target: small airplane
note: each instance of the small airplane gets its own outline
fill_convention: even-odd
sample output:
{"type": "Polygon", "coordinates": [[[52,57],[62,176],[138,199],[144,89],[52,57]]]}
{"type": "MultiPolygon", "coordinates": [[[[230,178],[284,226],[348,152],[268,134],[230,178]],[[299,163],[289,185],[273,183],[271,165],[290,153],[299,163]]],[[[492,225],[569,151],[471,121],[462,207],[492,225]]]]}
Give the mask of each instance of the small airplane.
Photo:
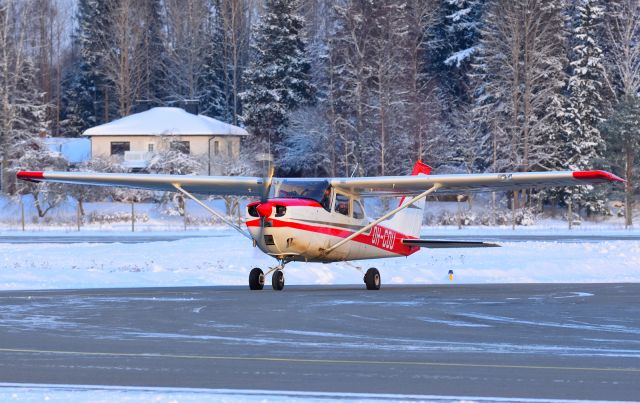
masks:
{"type": "MultiPolygon", "coordinates": [[[[273,166],[266,177],[204,176],[75,172],[43,172],[23,171],[16,173],[19,179],[34,182],[52,182],[87,185],[128,187],[156,191],[176,191],[191,199],[249,239],[263,252],[275,258],[278,264],[264,272],[259,268],[253,268],[249,275],[250,290],[263,290],[266,276],[271,274],[273,290],[283,290],[285,282],[283,270],[290,261],[331,262],[408,256],[423,248],[458,248],[499,246],[491,243],[420,239],[420,233],[426,195],[456,195],[480,192],[620,182],[624,180],[606,171],[565,171],[432,175],[429,165],[417,161],[410,176],[353,177],[333,178],[273,178],[273,166]],[[198,199],[194,194],[259,197],[261,200],[247,204],[246,230],[198,199]],[[397,207],[375,220],[367,218],[361,199],[373,196],[396,196],[401,198],[397,207]]],[[[377,268],[369,268],[363,277],[367,290],[379,290],[381,285],[381,277],[377,268]]]]}

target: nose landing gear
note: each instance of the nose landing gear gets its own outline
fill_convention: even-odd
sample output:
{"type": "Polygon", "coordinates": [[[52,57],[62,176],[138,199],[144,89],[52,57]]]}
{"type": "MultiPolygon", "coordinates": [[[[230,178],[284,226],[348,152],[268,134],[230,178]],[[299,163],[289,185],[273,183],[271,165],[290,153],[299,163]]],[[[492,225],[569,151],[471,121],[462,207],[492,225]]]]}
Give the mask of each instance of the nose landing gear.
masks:
{"type": "Polygon", "coordinates": [[[272,286],[273,290],[279,291],[283,290],[285,283],[284,275],[283,270],[287,262],[283,260],[276,266],[271,268],[265,273],[259,268],[252,269],[249,275],[249,286],[250,290],[262,290],[264,286],[266,276],[272,273],[272,286]]]}

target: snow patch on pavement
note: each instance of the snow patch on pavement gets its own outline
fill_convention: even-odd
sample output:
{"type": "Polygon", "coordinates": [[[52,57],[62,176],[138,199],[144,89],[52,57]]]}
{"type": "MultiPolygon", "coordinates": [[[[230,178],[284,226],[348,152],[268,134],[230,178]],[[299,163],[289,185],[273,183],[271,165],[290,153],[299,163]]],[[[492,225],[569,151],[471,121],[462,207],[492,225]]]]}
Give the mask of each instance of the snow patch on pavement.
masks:
{"type": "MultiPolygon", "coordinates": [[[[63,402],[67,403],[82,402],[102,403],[121,402],[179,402],[183,403],[198,402],[280,402],[284,403],[297,402],[306,402],[310,403],[331,401],[336,402],[387,402],[391,401],[420,402],[470,402],[561,403],[596,402],[585,400],[548,399],[486,397],[391,394],[349,393],[282,391],[214,389],[112,386],[84,385],[32,384],[22,384],[0,383],[0,400],[20,402],[63,402]]],[[[607,401],[611,403],[619,403],[614,401],[607,401]]]]}

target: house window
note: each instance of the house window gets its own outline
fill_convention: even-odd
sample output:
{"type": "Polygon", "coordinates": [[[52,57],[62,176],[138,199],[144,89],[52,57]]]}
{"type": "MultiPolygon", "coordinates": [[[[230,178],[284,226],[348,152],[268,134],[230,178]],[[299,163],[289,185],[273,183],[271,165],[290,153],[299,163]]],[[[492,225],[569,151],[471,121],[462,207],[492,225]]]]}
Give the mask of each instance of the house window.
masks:
{"type": "Polygon", "coordinates": [[[148,152],[152,152],[150,153],[154,152],[154,145],[153,143],[149,143],[148,146],[148,152]]]}
{"type": "Polygon", "coordinates": [[[219,151],[220,146],[219,141],[214,141],[214,155],[219,155],[220,149],[219,151]]]}
{"type": "Polygon", "coordinates": [[[126,151],[130,151],[130,142],[112,142],[110,143],[111,147],[111,155],[124,155],[126,151]]]}
{"type": "Polygon", "coordinates": [[[228,157],[232,158],[233,156],[233,145],[231,141],[228,141],[227,144],[227,153],[228,157]]]}
{"type": "Polygon", "coordinates": [[[190,142],[188,141],[171,141],[170,146],[170,150],[175,151],[181,152],[185,154],[190,154],[190,142]]]}

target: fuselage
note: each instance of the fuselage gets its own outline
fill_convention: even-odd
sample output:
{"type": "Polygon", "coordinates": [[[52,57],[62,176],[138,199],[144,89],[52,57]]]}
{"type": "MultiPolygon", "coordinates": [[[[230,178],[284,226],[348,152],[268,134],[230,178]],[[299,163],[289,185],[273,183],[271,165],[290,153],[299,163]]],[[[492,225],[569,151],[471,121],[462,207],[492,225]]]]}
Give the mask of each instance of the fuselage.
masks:
{"type": "Polygon", "coordinates": [[[246,224],[257,246],[265,253],[280,259],[292,261],[325,262],[406,256],[416,252],[419,248],[403,244],[401,240],[414,238],[381,225],[377,225],[328,253],[324,251],[364,227],[370,222],[366,217],[360,199],[332,195],[332,198],[323,203],[311,199],[299,198],[272,198],[264,203],[256,202],[249,204],[246,224]]]}

